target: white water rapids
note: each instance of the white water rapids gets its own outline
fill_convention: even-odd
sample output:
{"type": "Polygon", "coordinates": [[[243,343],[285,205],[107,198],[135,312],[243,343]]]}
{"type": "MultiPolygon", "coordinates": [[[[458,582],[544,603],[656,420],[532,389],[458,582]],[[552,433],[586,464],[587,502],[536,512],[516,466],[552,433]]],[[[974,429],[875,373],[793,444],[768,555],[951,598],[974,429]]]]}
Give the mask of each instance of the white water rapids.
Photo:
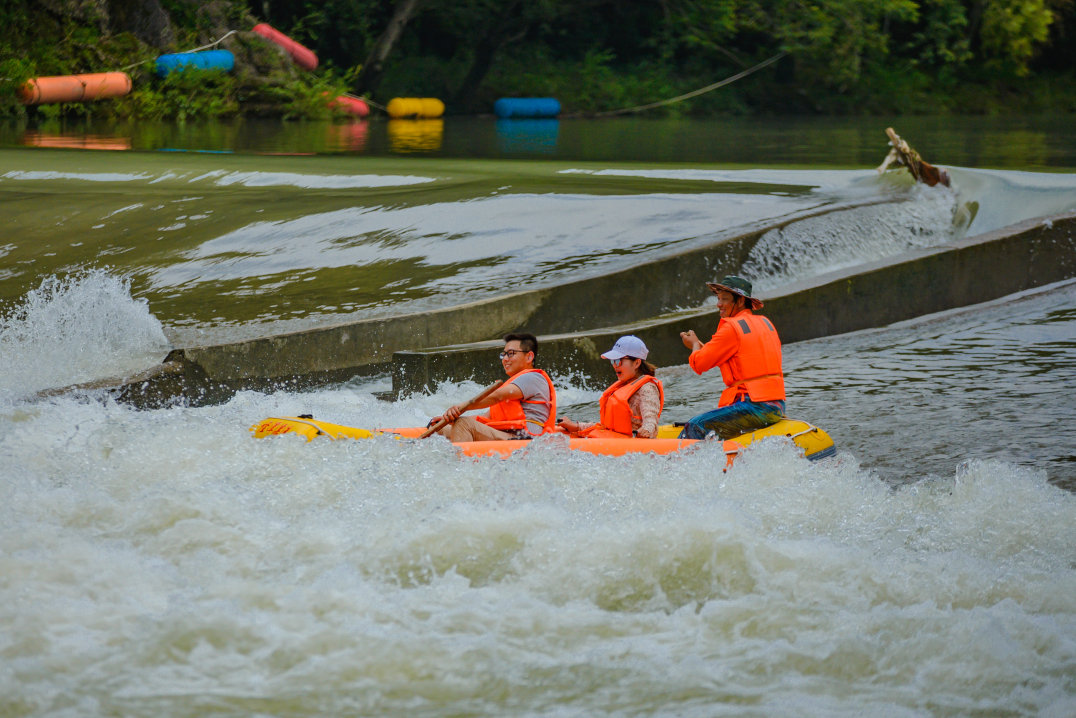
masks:
{"type": "MultiPolygon", "coordinates": [[[[779,441],[758,443],[727,473],[718,447],[708,445],[676,457],[573,455],[540,440],[510,459],[461,459],[446,441],[252,439],[246,427],[268,416],[300,414],[364,427],[417,425],[479,389],[467,381],[393,404],[375,398],[390,382],[381,376],[307,392],[241,393],[224,405],[137,411],[93,390],[48,397],[40,391],[146,369],[168,351],[166,316],[222,318],[243,295],[198,285],[207,274],[282,256],[262,228],[313,226],[309,253],[323,264],[347,255],[339,274],[250,275],[251,284],[299,307],[338,306],[357,286],[344,224],[373,216],[401,231],[377,241],[396,253],[409,237],[451,231],[465,247],[483,249],[482,231],[515,227],[523,203],[531,220],[574,202],[576,221],[557,216],[555,237],[523,258],[547,252],[573,273],[571,246],[589,240],[590,262],[631,263],[639,236],[702,242],[706,232],[731,232],[738,196],[676,195],[674,183],[702,177],[682,168],[630,178],[544,171],[536,189],[509,195],[442,184],[378,188],[391,193],[430,192],[404,205],[364,215],[358,189],[334,178],[289,189],[265,180],[192,195],[175,179],[132,191],[115,181],[3,179],[29,237],[0,240],[0,281],[30,283],[0,317],[0,716],[588,716],[954,716],[1070,716],[1076,714],[1076,454],[1076,285],[1070,283],[941,316],[784,347],[790,414],[830,431],[839,455],[813,464],[779,441]],[[154,296],[151,277],[175,271],[174,293],[154,296]],[[635,203],[620,182],[674,182],[654,194],[635,186],[635,203]],[[655,230],[636,227],[639,214],[653,216],[655,230]],[[328,293],[313,303],[303,286],[328,293]],[[112,258],[119,269],[92,269],[112,258]]],[[[948,240],[956,195],[939,193],[843,224],[820,220],[807,235],[790,230],[768,234],[751,258],[759,287],[948,240]]],[[[1072,178],[961,170],[956,177],[979,188],[976,231],[1072,206],[1072,178]]],[[[712,408],[717,378],[677,366],[660,368],[668,399],[666,422],[712,408]]],[[[600,392],[551,368],[564,414],[593,420],[600,392]]],[[[448,248],[443,266],[513,288],[530,271],[517,260],[455,268],[448,248]]],[[[800,175],[802,185],[877,189],[858,171],[800,175]]],[[[146,157],[94,159],[69,172],[139,171],[146,157]]],[[[326,178],[348,177],[350,158],[319,158],[326,178]]],[[[785,189],[752,191],[773,207],[781,215],[785,189]]],[[[705,181],[737,184],[747,173],[707,171],[705,181]]],[[[448,269],[425,280],[433,287],[461,287],[448,269]]],[[[439,258],[418,254],[407,272],[438,266],[439,258]]],[[[754,179],[778,187],[791,173],[774,170],[754,179]]],[[[239,168],[262,168],[262,158],[236,158],[239,168]]]]}
{"type": "MultiPolygon", "coordinates": [[[[1076,708],[1076,496],[1049,483],[1044,471],[977,458],[895,488],[849,452],[813,465],[779,442],[758,444],[726,474],[716,446],[677,457],[572,455],[542,442],[513,459],[461,460],[446,441],[252,439],[245,428],[264,416],[307,412],[332,421],[369,426],[414,425],[477,387],[450,385],[434,396],[389,403],[373,398],[387,378],[302,393],[242,393],[223,406],[136,411],[95,395],[5,401],[0,407],[0,716],[395,715],[967,716],[972,715],[1070,716],[1076,708]]],[[[682,413],[707,404],[707,395],[681,367],[662,371],[682,413]]],[[[565,386],[560,400],[577,412],[593,405],[599,392],[565,386]]],[[[787,347],[790,366],[817,358],[818,342],[787,347]]],[[[912,447],[878,438],[879,451],[916,451],[912,447]]],[[[89,280],[75,290],[99,295],[112,289],[89,280]]],[[[894,336],[918,337],[925,329],[913,323],[894,336]]],[[[1035,310],[1044,313],[1075,290],[1069,289],[1035,310]]],[[[830,363],[840,362],[840,337],[830,345],[830,363]]],[[[851,401],[858,386],[832,400],[851,401]]],[[[877,420],[863,428],[885,435],[877,420]]]]}

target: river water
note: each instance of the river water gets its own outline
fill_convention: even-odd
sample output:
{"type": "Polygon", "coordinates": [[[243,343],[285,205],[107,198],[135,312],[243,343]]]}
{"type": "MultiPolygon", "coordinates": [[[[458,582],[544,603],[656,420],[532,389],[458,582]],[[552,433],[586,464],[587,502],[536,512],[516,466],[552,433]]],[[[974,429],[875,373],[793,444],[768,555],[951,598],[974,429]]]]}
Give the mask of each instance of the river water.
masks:
{"type": "MultiPolygon", "coordinates": [[[[811,125],[786,152],[750,134],[731,153],[758,141],[758,165],[719,155],[715,131],[692,125],[688,134],[711,154],[689,164],[660,136],[625,162],[570,148],[566,127],[532,159],[487,148],[465,159],[466,133],[446,119],[441,142],[419,150],[316,148],[306,144],[180,147],[242,153],[154,152],[132,133],[131,152],[16,148],[0,149],[0,367],[0,715],[302,715],[1067,716],[1076,712],[1076,371],[1076,282],[893,326],[785,346],[790,413],[829,430],[841,452],[814,465],[781,443],[759,443],[725,474],[712,446],[676,458],[573,456],[543,441],[510,460],[459,460],[447,442],[252,440],[246,428],[264,416],[303,413],[361,427],[415,425],[479,388],[466,380],[399,402],[380,401],[388,376],[308,391],[242,392],[224,405],[137,411],[96,394],[42,396],[42,390],[145,368],[177,344],[332,321],[356,312],[389,314],[495,295],[527,281],[554,283],[714,240],[750,223],[865,199],[905,199],[764,242],[752,270],[764,297],[786,281],[1076,207],[1072,130],[1037,154],[1019,132],[967,132],[968,141],[1023,160],[952,163],[955,190],[927,190],[873,175],[877,157],[804,160],[793,147],[819,146],[811,125]],[[322,153],[307,158],[259,155],[305,149],[322,153]]],[[[670,421],[710,407],[715,379],[663,366],[670,421]]],[[[601,389],[551,368],[565,415],[592,419],[601,389]]],[[[948,133],[923,125],[910,139],[933,161],[948,133]]],[[[630,130],[613,122],[578,146],[598,147],[630,130]]],[[[91,132],[59,134],[86,147],[91,132]]]]}

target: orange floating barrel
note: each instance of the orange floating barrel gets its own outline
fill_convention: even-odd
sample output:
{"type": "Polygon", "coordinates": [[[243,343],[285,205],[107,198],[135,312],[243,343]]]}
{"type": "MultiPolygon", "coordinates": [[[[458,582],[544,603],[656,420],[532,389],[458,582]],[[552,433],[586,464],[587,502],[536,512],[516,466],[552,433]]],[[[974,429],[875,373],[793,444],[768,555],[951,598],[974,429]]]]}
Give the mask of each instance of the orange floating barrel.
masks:
{"type": "Polygon", "coordinates": [[[100,150],[130,150],[132,146],[131,139],[126,137],[112,137],[96,135],[65,136],[57,134],[48,134],[35,131],[26,131],[23,136],[22,141],[24,145],[55,148],[74,148],[100,150]]]}
{"type": "Polygon", "coordinates": [[[438,98],[392,98],[386,107],[386,111],[391,118],[437,118],[443,116],[445,109],[444,103],[438,98]]]}
{"type": "Polygon", "coordinates": [[[292,57],[296,64],[307,70],[314,70],[318,65],[318,58],[314,52],[264,22],[253,26],[253,32],[281,47],[292,57]]]}
{"type": "Polygon", "coordinates": [[[132,90],[132,82],[130,76],[123,72],[109,72],[76,75],[41,77],[29,79],[19,90],[19,97],[22,102],[29,105],[83,101],[126,95],[132,90]]]}

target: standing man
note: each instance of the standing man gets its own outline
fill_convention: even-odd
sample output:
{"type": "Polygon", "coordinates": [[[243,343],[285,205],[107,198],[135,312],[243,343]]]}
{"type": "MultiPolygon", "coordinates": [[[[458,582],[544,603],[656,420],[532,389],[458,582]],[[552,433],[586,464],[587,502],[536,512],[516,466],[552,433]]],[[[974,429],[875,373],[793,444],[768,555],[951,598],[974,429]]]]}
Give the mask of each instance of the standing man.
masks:
{"type": "Polygon", "coordinates": [[[766,317],[755,315],[752,311],[762,308],[764,302],[751,296],[752,285],[739,276],[727,276],[719,283],[706,283],[716,296],[720,315],[718,327],[709,342],[704,345],[692,330],[680,334],[683,343],[690,350],[689,365],[698,375],[718,366],[726,387],[719,397],[718,408],[693,417],[683,428],[679,438],[703,439],[712,431],[722,440],[773,424],[785,417],[785,395],[781,359],[781,344],[776,330],[766,317]]]}
{"type": "Polygon", "coordinates": [[[488,412],[477,417],[461,416],[464,407],[458,405],[449,408],[442,417],[435,417],[430,424],[443,419],[451,422],[438,432],[454,442],[467,441],[529,439],[555,430],[556,414],[556,399],[553,384],[545,372],[534,367],[538,341],[531,333],[506,334],[504,350],[499,354],[505,373],[510,377],[504,384],[471,408],[476,409],[489,408],[488,412]]]}

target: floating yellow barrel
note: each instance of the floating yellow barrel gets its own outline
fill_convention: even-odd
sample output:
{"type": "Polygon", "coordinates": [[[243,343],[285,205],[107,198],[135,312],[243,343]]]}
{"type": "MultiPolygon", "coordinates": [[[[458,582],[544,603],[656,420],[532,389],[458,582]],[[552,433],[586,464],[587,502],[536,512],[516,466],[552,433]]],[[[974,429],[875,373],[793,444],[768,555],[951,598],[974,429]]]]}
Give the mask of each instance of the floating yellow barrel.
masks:
{"type": "Polygon", "coordinates": [[[436,98],[392,98],[386,107],[386,111],[391,118],[437,118],[443,116],[445,109],[444,103],[436,98]]]}
{"type": "Polygon", "coordinates": [[[391,149],[395,152],[423,152],[439,150],[442,143],[444,119],[390,119],[387,125],[388,136],[391,149]]]}
{"type": "Polygon", "coordinates": [[[132,90],[132,82],[130,76],[123,72],[108,72],[76,75],[41,77],[28,80],[18,91],[20,100],[25,104],[31,105],[53,103],[74,102],[126,95],[132,90]]]}

